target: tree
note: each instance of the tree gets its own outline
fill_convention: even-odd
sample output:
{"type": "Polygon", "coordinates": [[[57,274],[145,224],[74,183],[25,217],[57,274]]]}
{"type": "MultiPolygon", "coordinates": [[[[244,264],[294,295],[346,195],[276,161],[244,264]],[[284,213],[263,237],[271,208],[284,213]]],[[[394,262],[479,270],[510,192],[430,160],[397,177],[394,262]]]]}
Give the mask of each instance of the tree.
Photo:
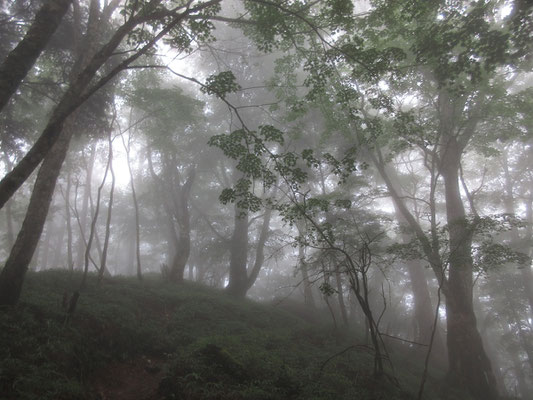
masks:
{"type": "Polygon", "coordinates": [[[0,64],[0,112],[1,112],[28,72],[32,67],[43,50],[58,27],[72,2],[72,0],[48,0],[42,6],[37,13],[34,21],[28,30],[25,36],[11,52],[7,56],[4,61],[0,64]]]}

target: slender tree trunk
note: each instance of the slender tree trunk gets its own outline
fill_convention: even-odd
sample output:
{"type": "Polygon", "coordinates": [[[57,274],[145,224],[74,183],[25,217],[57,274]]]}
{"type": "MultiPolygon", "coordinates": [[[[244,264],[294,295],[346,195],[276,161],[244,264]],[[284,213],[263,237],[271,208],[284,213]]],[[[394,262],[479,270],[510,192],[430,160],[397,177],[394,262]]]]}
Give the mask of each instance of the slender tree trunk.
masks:
{"type": "Polygon", "coordinates": [[[67,171],[68,169],[67,178],[67,184],[65,192],[65,216],[66,220],[67,240],[67,267],[71,272],[74,266],[73,257],[72,247],[73,243],[73,235],[71,223],[71,208],[70,204],[71,180],[71,172],[68,160],[67,158],[67,171]]]}
{"type": "MultiPolygon", "coordinates": [[[[247,282],[247,291],[253,286],[256,281],[258,277],[265,260],[264,249],[270,233],[270,224],[272,213],[272,208],[267,208],[263,218],[263,222],[260,233],[256,248],[255,262],[249,274],[247,282]]],[[[275,197],[276,192],[274,192],[275,197]]]]}
{"type": "Polygon", "coordinates": [[[108,141],[108,146],[109,150],[108,157],[109,167],[111,175],[111,186],[109,196],[105,231],[104,242],[102,252],[101,262],[99,274],[99,281],[101,281],[103,277],[107,270],[107,260],[108,250],[110,235],[110,231],[112,216],[112,212],[114,196],[115,183],[116,179],[113,167],[113,150],[112,143],[111,132],[109,132],[108,141]]]}
{"type": "Polygon", "coordinates": [[[121,136],[122,141],[126,152],[126,159],[129,173],[130,177],[130,184],[132,199],[134,207],[135,225],[135,251],[137,264],[136,265],[136,270],[137,278],[141,281],[143,280],[142,273],[142,268],[140,250],[140,230],[139,213],[139,209],[137,197],[134,183],[134,179],[133,172],[131,166],[130,153],[131,137],[128,138],[127,144],[122,135],[121,136]]]}
{"type": "MultiPolygon", "coordinates": [[[[413,294],[414,310],[414,320],[415,330],[414,341],[424,344],[429,344],[433,329],[433,325],[436,311],[434,306],[433,306],[423,266],[419,260],[407,260],[405,264],[409,277],[413,294]]],[[[436,331],[433,340],[432,353],[437,355],[438,358],[445,358],[446,352],[444,341],[440,333],[436,331]]],[[[398,205],[398,201],[393,201],[397,222],[406,229],[410,226],[402,213],[398,205]]],[[[391,177],[391,183],[399,182],[399,179],[393,170],[387,168],[387,175],[391,177]]],[[[402,233],[401,238],[403,243],[408,244],[412,237],[406,233],[402,233]]],[[[393,190],[401,197],[405,197],[401,187],[396,186],[393,190]]]]}
{"type": "Polygon", "coordinates": [[[342,284],[342,278],[338,264],[335,268],[335,277],[337,289],[337,297],[342,318],[345,328],[349,326],[348,314],[344,299],[344,292],[342,284]]]}
{"type": "Polygon", "coordinates": [[[64,238],[66,230],[66,225],[61,219],[60,221],[60,229],[59,233],[56,238],[54,248],[55,248],[53,257],[53,261],[52,267],[54,268],[58,268],[61,264],[62,251],[64,247],[63,248],[64,242],[64,238]]]}
{"type": "MultiPolygon", "coordinates": [[[[407,260],[406,267],[409,277],[413,294],[414,310],[414,320],[415,330],[414,341],[423,344],[429,344],[431,338],[436,309],[432,303],[426,277],[424,273],[424,267],[419,260],[407,260]]],[[[439,360],[445,361],[446,357],[446,349],[444,341],[437,324],[433,340],[433,346],[432,353],[439,360]]]]}
{"type": "Polygon", "coordinates": [[[131,173],[131,166],[130,169],[131,179],[130,181],[132,193],[132,198],[134,206],[135,212],[135,242],[136,264],[137,266],[136,270],[137,278],[141,281],[143,280],[142,273],[142,268],[140,250],[140,230],[139,213],[139,209],[137,197],[133,180],[133,176],[131,173]]]}
{"type": "MultiPolygon", "coordinates": [[[[178,17],[170,23],[151,41],[105,76],[90,89],[88,87],[98,71],[109,59],[123,40],[137,25],[149,20],[151,16],[150,12],[158,5],[159,1],[150,2],[152,8],[145,14],[130,18],[118,29],[105,45],[101,47],[98,51],[94,51],[94,47],[98,44],[96,33],[92,32],[88,35],[89,50],[85,51],[83,60],[92,57],[87,61],[82,61],[76,64],[84,66],[72,80],[68,88],[54,109],[46,126],[37,140],[31,148],[13,169],[5,175],[0,182],[0,209],[4,205],[39,165],[51,149],[61,133],[64,123],[71,114],[99,88],[108,82],[131,63],[144,54],[165,34],[178,24],[182,19],[178,17]]],[[[104,9],[99,18],[94,18],[95,22],[103,23],[107,21],[118,4],[118,1],[112,1],[104,9]]]]}
{"type": "MultiPolygon", "coordinates": [[[[533,248],[532,241],[533,243],[532,226],[533,221],[532,218],[531,201],[527,198],[525,202],[526,214],[526,222],[528,223],[528,227],[523,238],[522,239],[515,228],[511,232],[511,239],[516,250],[530,256],[533,248]]],[[[513,180],[509,171],[508,160],[506,149],[502,153],[502,163],[505,181],[505,194],[504,198],[505,212],[509,214],[516,215],[515,198],[513,191],[513,180]]],[[[524,288],[525,294],[529,303],[531,315],[533,316],[533,275],[531,265],[525,265],[520,268],[520,273],[522,276],[522,281],[524,288]]]]}
{"type": "Polygon", "coordinates": [[[248,212],[240,208],[235,203],[234,214],[234,229],[230,243],[230,257],[229,280],[227,291],[234,296],[243,298],[246,294],[248,281],[247,272],[248,242],[248,212]]]}
{"type": "Polygon", "coordinates": [[[0,275],[0,305],[15,305],[19,299],[24,278],[41,235],[52,199],[55,185],[67,152],[72,133],[72,129],[64,129],[51,151],[46,157],[38,173],[25,218],[12,250],[0,275]]]}
{"type": "Polygon", "coordinates": [[[61,22],[69,7],[73,0],[47,0],[38,11],[32,24],[28,30],[25,36],[0,65],[0,112],[15,92],[47,44],[61,22]]]}
{"type": "MultiPolygon", "coordinates": [[[[108,160],[102,180],[97,190],[97,195],[96,204],[93,215],[91,223],[89,237],[87,243],[84,260],[84,272],[82,281],[80,285],[80,291],[84,289],[86,282],[87,273],[88,273],[90,253],[93,239],[97,238],[97,234],[96,227],[99,215],[102,192],[104,186],[109,172],[111,160],[112,158],[108,154],[108,160]]],[[[101,268],[98,271],[99,277],[103,276],[104,272],[101,268]]],[[[102,254],[100,251],[100,260],[102,263],[102,254]]]]}
{"type": "MultiPolygon", "coordinates": [[[[97,227],[95,227],[94,236],[94,241],[98,255],[101,264],[102,254],[102,247],[99,235],[98,236],[98,231],[97,227]]],[[[96,212],[91,192],[89,195],[90,215],[94,215],[96,212]]]]}
{"type": "Polygon", "coordinates": [[[92,142],[90,149],[90,154],[86,172],[86,179],[84,189],[84,193],[82,201],[82,206],[80,218],[80,235],[78,239],[76,267],[79,268],[83,268],[86,245],[83,237],[86,237],[86,230],[89,205],[89,199],[92,187],[92,176],[96,154],[96,143],[92,142]]]}
{"type": "Polygon", "coordinates": [[[301,272],[302,276],[302,280],[304,287],[304,301],[306,306],[312,309],[316,309],[316,305],[313,294],[311,283],[309,277],[307,266],[305,259],[305,253],[304,255],[305,248],[301,243],[298,248],[299,249],[298,258],[299,268],[301,272]]]}

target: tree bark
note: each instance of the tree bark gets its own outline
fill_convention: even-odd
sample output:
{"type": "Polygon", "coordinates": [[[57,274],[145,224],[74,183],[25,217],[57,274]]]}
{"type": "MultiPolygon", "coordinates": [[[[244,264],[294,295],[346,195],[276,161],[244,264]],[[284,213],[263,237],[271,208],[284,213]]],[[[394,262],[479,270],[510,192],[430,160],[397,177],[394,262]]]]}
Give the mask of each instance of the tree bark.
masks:
{"type": "Polygon", "coordinates": [[[185,268],[189,259],[191,249],[190,230],[190,223],[189,200],[190,193],[195,177],[195,167],[191,166],[186,180],[183,184],[178,176],[174,186],[174,194],[173,198],[175,214],[178,228],[178,237],[176,242],[174,259],[171,271],[171,278],[179,282],[183,281],[185,268]]]}
{"type": "Polygon", "coordinates": [[[26,215],[12,250],[0,275],[0,305],[15,305],[19,300],[24,278],[42,232],[51,202],[56,182],[69,145],[73,130],[64,129],[39,170],[26,215]]]}
{"type": "MultiPolygon", "coordinates": [[[[7,246],[10,250],[14,243],[15,238],[14,236],[13,217],[11,205],[12,201],[11,200],[6,203],[5,207],[6,221],[6,231],[7,246]]],[[[5,155],[4,159],[6,164],[7,170],[11,170],[12,166],[7,151],[8,150],[4,150],[4,155],[5,155]]]]}
{"type": "Polygon", "coordinates": [[[453,119],[453,101],[446,96],[441,94],[439,101],[441,105],[441,118],[440,171],[444,180],[446,207],[446,213],[449,235],[449,253],[448,284],[446,296],[448,357],[449,361],[449,379],[468,389],[473,396],[478,399],[496,399],[498,395],[497,386],[490,361],[485,351],[479,331],[473,306],[473,275],[472,244],[473,228],[467,219],[460,191],[459,172],[464,143],[460,143],[451,126],[455,123],[453,119]]]}
{"type": "Polygon", "coordinates": [[[230,243],[230,257],[229,282],[226,290],[233,296],[241,298],[245,297],[247,290],[247,268],[248,246],[248,211],[240,208],[235,203],[234,212],[234,229],[230,243]]]}
{"type": "Polygon", "coordinates": [[[37,13],[33,22],[25,36],[13,50],[8,55],[0,66],[0,113],[28,73],[58,27],[73,0],[47,0],[37,13]]]}

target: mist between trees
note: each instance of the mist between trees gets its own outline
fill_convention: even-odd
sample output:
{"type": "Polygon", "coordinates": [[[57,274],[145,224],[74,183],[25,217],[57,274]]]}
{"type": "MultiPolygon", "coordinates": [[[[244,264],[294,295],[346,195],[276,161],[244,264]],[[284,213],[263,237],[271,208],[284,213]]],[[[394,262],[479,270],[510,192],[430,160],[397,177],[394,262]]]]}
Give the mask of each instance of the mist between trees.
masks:
{"type": "Polygon", "coordinates": [[[533,278],[531,268],[533,233],[533,146],[532,3],[527,1],[353,1],[347,0],[287,1],[271,0],[149,1],[45,0],[1,2],[0,26],[1,242],[0,304],[12,306],[18,303],[26,271],[56,268],[85,271],[84,279],[76,285],[72,314],[90,271],[104,281],[108,276],[158,274],[178,284],[185,279],[224,289],[237,298],[302,302],[302,309],[326,309],[336,330],[352,327],[365,333],[374,355],[374,376],[390,375],[386,344],[403,340],[426,366],[418,397],[423,397],[425,375],[434,365],[447,366],[446,385],[466,389],[475,400],[533,396],[533,278]]]}

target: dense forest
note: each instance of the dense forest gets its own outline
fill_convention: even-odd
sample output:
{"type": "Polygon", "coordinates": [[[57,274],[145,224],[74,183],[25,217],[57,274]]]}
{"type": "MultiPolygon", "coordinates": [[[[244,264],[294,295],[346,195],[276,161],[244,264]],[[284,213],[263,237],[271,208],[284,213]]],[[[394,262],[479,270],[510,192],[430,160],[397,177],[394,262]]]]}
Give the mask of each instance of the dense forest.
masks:
{"type": "MultiPolygon", "coordinates": [[[[25,398],[194,399],[429,398],[482,400],[533,397],[533,1],[524,0],[0,0],[0,343],[0,398],[25,398]],[[45,375],[43,361],[16,355],[53,343],[74,343],[73,332],[88,332],[85,342],[106,338],[97,348],[125,359],[134,347],[152,354],[195,342],[194,352],[174,356],[156,395],[95,395],[88,388],[96,380],[78,377],[86,391],[59,395],[43,394],[60,373],[45,375]],[[164,301],[174,304],[174,339],[163,338],[157,328],[167,317],[164,301]],[[127,323],[133,308],[153,315],[151,331],[127,323]],[[207,342],[203,328],[233,337],[233,342],[207,342]],[[263,358],[252,361],[238,355],[238,341],[263,358]],[[132,336],[111,333],[112,320],[123,321],[132,336]],[[251,300],[288,310],[306,326],[304,330],[286,315],[251,300]],[[301,342],[281,343],[289,330],[301,333],[301,342]],[[15,370],[43,380],[17,381],[15,370]],[[220,376],[228,377],[233,389],[223,390],[220,376]],[[121,312],[110,306],[115,301],[125,306],[121,312]],[[110,316],[104,323],[95,310],[110,316]],[[319,336],[331,341],[325,348],[319,336]],[[346,384],[353,391],[338,392],[346,384]]],[[[85,358],[102,370],[105,359],[85,358]]]]}

